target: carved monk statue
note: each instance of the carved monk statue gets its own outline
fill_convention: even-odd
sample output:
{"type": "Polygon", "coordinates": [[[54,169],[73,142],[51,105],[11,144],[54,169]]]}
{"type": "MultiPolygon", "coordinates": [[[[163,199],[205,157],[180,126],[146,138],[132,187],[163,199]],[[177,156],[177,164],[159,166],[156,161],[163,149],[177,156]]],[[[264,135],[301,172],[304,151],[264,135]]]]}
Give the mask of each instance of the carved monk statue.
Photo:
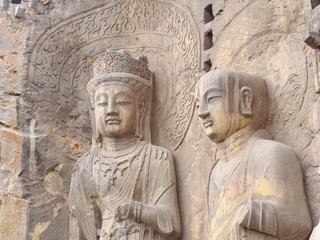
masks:
{"type": "Polygon", "coordinates": [[[73,172],[70,190],[70,239],[103,240],[154,240],[177,239],[180,232],[180,220],[177,200],[175,168],[172,154],[164,148],[153,145],[141,139],[150,139],[150,131],[149,127],[152,81],[152,75],[148,68],[146,57],[133,58],[125,51],[108,51],[103,55],[97,58],[93,65],[94,71],[94,77],[88,82],[87,89],[91,101],[93,117],[93,144],[91,150],[83,155],[77,162],[73,172]]]}
{"type": "Polygon", "coordinates": [[[208,204],[210,227],[210,240],[269,240],[273,239],[302,240],[307,237],[311,229],[311,220],[304,190],[303,172],[297,156],[290,147],[272,140],[267,131],[262,129],[265,125],[268,117],[268,102],[266,86],[262,80],[244,73],[225,69],[208,71],[199,81],[196,92],[198,113],[202,128],[205,133],[218,147],[215,164],[211,171],[208,188],[208,204]]]}

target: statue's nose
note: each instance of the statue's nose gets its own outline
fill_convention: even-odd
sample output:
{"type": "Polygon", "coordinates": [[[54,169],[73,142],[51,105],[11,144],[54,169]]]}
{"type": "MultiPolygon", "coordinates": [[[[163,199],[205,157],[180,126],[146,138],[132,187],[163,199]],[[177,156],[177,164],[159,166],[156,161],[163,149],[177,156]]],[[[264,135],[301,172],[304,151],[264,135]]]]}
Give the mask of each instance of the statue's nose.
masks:
{"type": "Polygon", "coordinates": [[[112,114],[110,115],[117,113],[117,111],[116,104],[112,101],[110,101],[107,107],[107,115],[108,115],[112,114]]]}
{"type": "Polygon", "coordinates": [[[209,116],[209,111],[204,106],[200,106],[198,109],[198,116],[203,119],[204,119],[209,116]]]}

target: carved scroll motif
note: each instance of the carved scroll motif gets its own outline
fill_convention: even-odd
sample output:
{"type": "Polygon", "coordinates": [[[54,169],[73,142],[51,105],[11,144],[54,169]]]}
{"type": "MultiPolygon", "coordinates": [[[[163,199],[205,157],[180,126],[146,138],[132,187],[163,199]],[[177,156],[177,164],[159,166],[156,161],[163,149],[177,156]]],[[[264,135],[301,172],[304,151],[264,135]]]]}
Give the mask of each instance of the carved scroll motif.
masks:
{"type": "Polygon", "coordinates": [[[77,111],[73,115],[80,116],[77,120],[78,125],[88,126],[88,121],[81,116],[87,115],[87,109],[74,110],[74,106],[86,101],[85,87],[90,77],[90,68],[96,57],[107,49],[125,49],[133,55],[145,54],[148,58],[150,69],[155,73],[156,82],[154,97],[154,118],[152,128],[156,143],[171,149],[177,149],[182,142],[189,125],[193,111],[193,103],[189,95],[193,90],[195,83],[194,74],[200,71],[200,45],[199,33],[194,20],[189,10],[169,1],[125,0],[121,1],[113,1],[108,4],[72,17],[58,24],[43,34],[33,49],[29,71],[29,85],[39,94],[48,94],[48,88],[50,102],[39,103],[38,108],[49,107],[54,113],[63,107],[68,112],[77,111]],[[52,107],[52,100],[56,100],[57,106],[52,107]]]}

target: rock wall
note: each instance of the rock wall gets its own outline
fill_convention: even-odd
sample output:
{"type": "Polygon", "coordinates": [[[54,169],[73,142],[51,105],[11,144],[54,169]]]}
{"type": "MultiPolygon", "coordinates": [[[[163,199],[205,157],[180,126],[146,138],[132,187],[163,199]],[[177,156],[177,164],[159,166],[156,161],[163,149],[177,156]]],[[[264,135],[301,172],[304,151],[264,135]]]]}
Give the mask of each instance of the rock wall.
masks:
{"type": "MultiPolygon", "coordinates": [[[[316,21],[320,8],[315,1],[305,0],[246,0],[160,1],[150,0],[145,9],[153,9],[145,25],[113,29],[106,24],[114,19],[116,6],[120,1],[31,0],[22,2],[25,8],[6,0],[0,0],[0,33],[0,132],[1,136],[0,153],[0,239],[68,239],[68,196],[71,170],[77,158],[90,147],[91,130],[85,86],[90,76],[90,68],[93,58],[105,49],[127,48],[133,55],[146,54],[150,61],[149,65],[156,77],[154,118],[152,122],[153,143],[172,149],[176,160],[179,198],[183,232],[181,239],[206,239],[207,225],[205,207],[205,198],[208,174],[215,157],[215,147],[201,132],[190,94],[194,89],[195,82],[203,73],[211,68],[230,68],[263,77],[267,83],[270,100],[270,116],[268,128],[275,139],[291,146],[297,151],[305,172],[306,191],[314,226],[320,218],[320,203],[318,188],[320,183],[319,164],[320,125],[319,72],[319,50],[313,49],[304,43],[304,37],[311,31],[318,31],[316,21]],[[17,6],[21,11],[15,14],[17,6]]],[[[145,1],[128,1],[128,14],[135,24],[135,15],[129,15],[145,1]]]]}

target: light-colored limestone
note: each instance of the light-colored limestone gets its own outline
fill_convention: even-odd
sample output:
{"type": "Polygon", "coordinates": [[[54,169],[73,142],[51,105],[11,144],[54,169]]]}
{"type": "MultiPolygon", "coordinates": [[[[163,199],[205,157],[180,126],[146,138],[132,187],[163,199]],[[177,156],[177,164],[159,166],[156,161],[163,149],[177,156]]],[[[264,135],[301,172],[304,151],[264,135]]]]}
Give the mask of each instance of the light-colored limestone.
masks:
{"type": "Polygon", "coordinates": [[[305,238],[310,234],[312,225],[304,189],[303,172],[298,158],[292,149],[278,142],[271,140],[270,134],[264,129],[268,116],[268,98],[265,83],[262,79],[242,72],[226,69],[210,70],[199,80],[196,93],[197,111],[200,125],[208,138],[216,144],[217,148],[216,162],[211,170],[207,192],[207,206],[209,215],[210,233],[209,240],[232,239],[268,240],[283,239],[299,240],[305,238]]]}
{"type": "Polygon", "coordinates": [[[26,200],[17,198],[11,195],[1,195],[0,214],[0,240],[15,239],[25,239],[27,231],[27,213],[28,205],[26,200]]]}
{"type": "MultiPolygon", "coordinates": [[[[320,218],[320,206],[319,191],[320,183],[318,147],[320,143],[318,136],[320,131],[319,66],[319,53],[305,44],[303,40],[309,31],[315,9],[311,10],[311,0],[274,0],[270,1],[264,0],[214,0],[193,1],[187,0],[162,1],[149,0],[150,3],[160,2],[170,5],[174,16],[185,16],[168,21],[170,23],[181,23],[170,37],[155,35],[148,37],[140,35],[137,43],[136,34],[124,34],[118,39],[108,33],[103,35],[101,40],[93,42],[88,49],[79,44],[61,66],[61,74],[57,74],[57,65],[53,64],[43,71],[54,75],[44,84],[30,84],[31,66],[43,66],[53,57],[59,60],[72,45],[66,45],[51,56],[50,52],[66,43],[89,35],[81,34],[87,32],[95,38],[95,27],[90,23],[99,23],[97,18],[81,22],[80,16],[85,16],[85,13],[96,13],[106,6],[110,7],[121,1],[98,0],[94,1],[80,0],[61,0],[41,1],[22,1],[28,8],[23,18],[15,18],[14,13],[14,5],[7,1],[0,1],[0,120],[5,131],[13,131],[23,136],[21,151],[9,153],[24,170],[19,174],[13,174],[7,170],[0,170],[1,179],[10,178],[1,182],[1,187],[7,191],[9,185],[18,187],[11,192],[23,192],[22,198],[33,204],[27,206],[28,211],[23,211],[27,217],[25,239],[34,230],[38,223],[49,223],[46,229],[39,235],[40,239],[68,239],[68,214],[67,201],[72,168],[76,160],[90,148],[91,131],[85,87],[90,77],[89,67],[93,60],[92,55],[98,55],[99,51],[114,47],[116,49],[128,47],[129,52],[135,56],[145,53],[148,57],[151,69],[162,83],[154,88],[163,90],[153,97],[160,113],[171,113],[162,117],[167,122],[165,127],[158,122],[153,129],[153,143],[175,149],[173,153],[176,160],[177,179],[182,223],[182,239],[206,239],[208,226],[205,218],[204,201],[205,188],[210,168],[215,159],[215,146],[208,140],[204,138],[189,99],[189,93],[194,91],[194,85],[203,73],[204,62],[210,60],[214,68],[230,68],[253,74],[262,77],[267,83],[270,101],[270,118],[267,127],[276,140],[285,143],[299,152],[305,175],[306,191],[313,224],[317,224],[320,218]],[[50,55],[44,58],[38,57],[32,58],[43,40],[57,29],[62,30],[64,25],[70,34],[73,29],[84,30],[71,37],[69,34],[55,35],[56,39],[47,43],[40,48],[50,55]],[[62,177],[62,188],[59,180],[59,194],[52,194],[46,190],[44,178],[52,171],[62,177]],[[176,126],[169,116],[180,108],[185,114],[180,117],[182,131],[178,131],[169,139],[166,135],[176,126]],[[213,46],[203,52],[203,47],[205,32],[212,30],[213,46]],[[214,20],[204,24],[204,9],[212,3],[214,20]],[[57,81],[63,82],[63,91],[49,91],[57,81]],[[191,72],[188,65],[184,67],[181,53],[185,53],[188,64],[196,63],[191,72]],[[179,42],[179,32],[187,36],[185,42],[179,42]],[[188,47],[194,39],[195,51],[190,52],[188,47]],[[171,106],[184,101],[189,104],[174,108],[171,106]],[[179,144],[172,144],[179,134],[179,144]],[[71,26],[72,19],[79,19],[71,26]],[[154,48],[147,48],[150,44],[155,44],[154,48]],[[186,91],[179,91],[182,85],[186,91]],[[76,60],[81,60],[81,64],[77,65],[76,60]],[[162,107],[164,103],[170,103],[166,107],[162,107]],[[23,188],[19,183],[23,179],[23,188]],[[14,182],[19,184],[7,184],[9,182],[14,182]],[[187,124],[182,122],[188,118],[187,124]],[[72,83],[68,79],[75,79],[72,83]]],[[[1,151],[8,153],[6,141],[1,141],[1,151]]],[[[46,79],[46,75],[40,75],[37,80],[46,79]]],[[[101,26],[107,26],[108,22],[100,21],[101,26]]],[[[165,23],[165,16],[157,20],[165,23]]],[[[157,11],[165,8],[157,7],[157,11]]]]}

